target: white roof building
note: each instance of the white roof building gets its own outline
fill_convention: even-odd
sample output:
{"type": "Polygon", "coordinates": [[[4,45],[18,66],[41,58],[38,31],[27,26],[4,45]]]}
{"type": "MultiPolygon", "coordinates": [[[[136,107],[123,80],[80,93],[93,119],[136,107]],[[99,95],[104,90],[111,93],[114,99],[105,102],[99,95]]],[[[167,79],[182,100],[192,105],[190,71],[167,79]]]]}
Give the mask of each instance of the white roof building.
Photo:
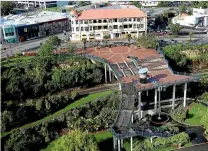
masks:
{"type": "Polygon", "coordinates": [[[54,20],[58,20],[68,18],[70,18],[70,13],[53,12],[51,11],[43,11],[42,12],[35,14],[31,14],[29,16],[26,12],[26,14],[15,15],[11,15],[11,14],[7,16],[3,17],[3,21],[4,20],[1,24],[1,26],[8,25],[6,24],[11,24],[15,26],[27,25],[40,23],[47,22],[54,20]]]}
{"type": "Polygon", "coordinates": [[[207,9],[197,8],[193,8],[193,15],[190,15],[183,13],[178,16],[177,16],[172,19],[172,23],[174,24],[178,24],[182,26],[185,26],[194,27],[201,23],[201,26],[207,27],[208,25],[208,7],[207,9]]]}

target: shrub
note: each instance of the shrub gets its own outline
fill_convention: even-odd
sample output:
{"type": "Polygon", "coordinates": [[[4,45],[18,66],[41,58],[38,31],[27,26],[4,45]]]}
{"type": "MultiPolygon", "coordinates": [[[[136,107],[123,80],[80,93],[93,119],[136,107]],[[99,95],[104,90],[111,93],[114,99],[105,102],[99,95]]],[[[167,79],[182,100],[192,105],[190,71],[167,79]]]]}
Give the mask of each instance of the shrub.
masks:
{"type": "Polygon", "coordinates": [[[172,111],[170,112],[172,113],[170,113],[173,118],[174,119],[180,122],[183,122],[187,117],[188,112],[187,109],[182,106],[179,106],[179,107],[172,111]]]}
{"type": "Polygon", "coordinates": [[[201,101],[208,104],[208,92],[206,92],[204,93],[200,96],[201,101]]]}
{"type": "Polygon", "coordinates": [[[79,129],[84,131],[95,132],[95,131],[107,129],[113,121],[116,115],[116,110],[120,101],[118,95],[119,95],[118,91],[96,101],[94,101],[80,107],[72,109],[67,112],[52,119],[36,125],[32,127],[21,129],[16,130],[11,134],[9,138],[3,138],[3,142],[4,142],[3,146],[8,150],[39,150],[50,141],[54,140],[60,136],[59,133],[61,129],[66,128],[70,130],[79,129]],[[94,113],[91,118],[84,117],[85,114],[89,114],[92,112],[94,113]],[[86,108],[90,106],[90,109],[86,108]]]}
{"type": "Polygon", "coordinates": [[[16,57],[22,56],[24,54],[20,53],[16,53],[15,56],[16,57]]]}
{"type": "Polygon", "coordinates": [[[162,148],[170,146],[175,146],[179,144],[184,145],[190,141],[189,135],[183,132],[182,133],[175,135],[171,137],[165,138],[161,138],[159,137],[154,139],[152,143],[151,143],[149,138],[142,141],[140,140],[134,141],[133,147],[133,151],[150,151],[155,149],[162,148]]]}
{"type": "Polygon", "coordinates": [[[79,97],[75,94],[66,94],[64,95],[54,95],[39,99],[34,99],[26,100],[26,102],[21,104],[21,106],[13,106],[13,104],[9,106],[6,107],[2,114],[2,118],[3,124],[2,122],[2,127],[1,131],[4,132],[9,130],[12,128],[21,126],[29,122],[32,122],[41,118],[45,116],[47,116],[61,109],[66,105],[70,104],[71,103],[76,99],[79,97]]]}

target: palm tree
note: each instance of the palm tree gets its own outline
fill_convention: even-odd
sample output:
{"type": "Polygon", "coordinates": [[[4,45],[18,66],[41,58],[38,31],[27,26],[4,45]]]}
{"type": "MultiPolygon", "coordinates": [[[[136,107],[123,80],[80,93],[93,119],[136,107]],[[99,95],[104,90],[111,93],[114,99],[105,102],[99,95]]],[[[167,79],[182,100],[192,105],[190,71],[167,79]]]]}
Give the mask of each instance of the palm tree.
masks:
{"type": "Polygon", "coordinates": [[[86,50],[86,46],[87,40],[88,39],[84,38],[82,40],[84,46],[84,50],[86,50]]]}
{"type": "Polygon", "coordinates": [[[94,41],[96,42],[96,47],[98,47],[100,42],[99,40],[94,41]]]}
{"type": "Polygon", "coordinates": [[[193,32],[189,32],[190,42],[192,41],[193,36],[193,32]]]}
{"type": "Polygon", "coordinates": [[[126,38],[128,39],[129,44],[130,46],[130,41],[132,38],[131,34],[127,34],[126,38]]]}
{"type": "Polygon", "coordinates": [[[105,46],[107,46],[108,39],[111,37],[108,35],[104,35],[104,37],[103,37],[106,43],[105,46]]]}

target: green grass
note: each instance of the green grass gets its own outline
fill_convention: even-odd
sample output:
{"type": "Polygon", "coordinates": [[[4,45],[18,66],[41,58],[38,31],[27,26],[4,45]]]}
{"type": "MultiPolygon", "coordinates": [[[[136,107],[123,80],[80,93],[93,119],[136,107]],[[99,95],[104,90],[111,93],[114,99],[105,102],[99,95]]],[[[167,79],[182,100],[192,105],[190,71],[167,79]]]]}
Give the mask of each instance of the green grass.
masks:
{"type": "Polygon", "coordinates": [[[102,132],[95,134],[96,139],[98,143],[99,143],[108,139],[112,138],[113,136],[112,137],[112,132],[108,131],[104,131],[106,132],[102,132]]]}
{"type": "Polygon", "coordinates": [[[186,124],[193,125],[199,125],[203,123],[200,123],[200,119],[207,111],[208,110],[207,107],[206,107],[199,103],[193,103],[191,107],[188,112],[188,117],[185,121],[186,124]]]}
{"type": "MultiPolygon", "coordinates": [[[[83,105],[97,99],[110,94],[114,91],[111,90],[110,91],[106,91],[97,93],[91,94],[78,100],[74,102],[62,109],[58,111],[53,114],[46,117],[40,120],[30,123],[27,124],[23,126],[19,127],[20,128],[28,128],[34,126],[43,122],[51,120],[52,118],[60,115],[72,109],[72,108],[79,107],[82,105],[83,105]]],[[[1,133],[1,137],[5,137],[6,135],[11,134],[14,130],[19,129],[17,128],[15,129],[14,129],[8,132],[1,133]]]]}
{"type": "MultiPolygon", "coordinates": [[[[107,140],[112,138],[112,133],[109,131],[106,131],[102,132],[94,134],[96,138],[97,143],[100,143],[107,140]]],[[[59,138],[55,140],[50,143],[47,147],[48,148],[42,149],[40,150],[42,151],[50,151],[53,147],[55,142],[59,139],[61,138],[59,138]]]]}
{"type": "Polygon", "coordinates": [[[9,59],[9,63],[7,59],[6,59],[2,61],[1,60],[1,65],[4,66],[9,66],[14,65],[20,62],[28,61],[32,58],[34,58],[34,56],[21,56],[17,57],[9,59]]]}

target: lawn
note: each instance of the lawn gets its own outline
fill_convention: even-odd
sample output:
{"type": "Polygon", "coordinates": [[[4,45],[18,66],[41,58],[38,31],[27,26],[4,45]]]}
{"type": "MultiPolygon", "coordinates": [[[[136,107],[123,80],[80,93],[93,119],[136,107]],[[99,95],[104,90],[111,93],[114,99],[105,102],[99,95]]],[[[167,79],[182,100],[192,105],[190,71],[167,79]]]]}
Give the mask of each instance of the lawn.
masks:
{"type": "MultiPolygon", "coordinates": [[[[97,93],[91,94],[78,100],[74,102],[62,109],[58,111],[53,114],[46,117],[42,119],[25,125],[20,127],[19,128],[26,128],[31,127],[35,125],[39,124],[45,121],[51,120],[53,117],[58,116],[72,109],[72,108],[79,107],[80,107],[80,106],[97,99],[98,98],[111,94],[113,92],[111,89],[110,91],[106,91],[97,93]]],[[[17,128],[12,130],[8,132],[6,132],[1,134],[1,137],[4,137],[9,134],[13,131],[17,129],[19,129],[17,128]]]]}
{"type": "MultiPolygon", "coordinates": [[[[112,141],[112,133],[109,131],[105,131],[98,133],[94,134],[96,138],[96,139],[99,146],[99,143],[103,144],[102,143],[109,140],[112,141]]],[[[43,151],[50,151],[52,147],[53,147],[55,142],[59,139],[61,138],[59,138],[55,140],[50,143],[47,147],[47,148],[40,150],[43,151]]],[[[105,146],[109,147],[110,146],[111,148],[113,147],[109,145],[110,144],[105,143],[105,146]]],[[[102,148],[104,147],[100,146],[101,150],[104,149],[102,148]]],[[[102,151],[107,151],[105,150],[104,150],[102,151]]]]}
{"type": "Polygon", "coordinates": [[[33,56],[18,56],[20,57],[16,57],[9,59],[9,63],[7,59],[6,59],[2,61],[1,60],[1,65],[4,66],[9,66],[14,65],[21,62],[25,61],[29,61],[31,59],[35,57],[33,56]]]}
{"type": "Polygon", "coordinates": [[[200,121],[201,117],[207,112],[208,108],[203,105],[199,103],[193,103],[191,106],[191,107],[188,112],[188,117],[185,121],[186,124],[193,125],[198,125],[202,124],[200,121]]]}

